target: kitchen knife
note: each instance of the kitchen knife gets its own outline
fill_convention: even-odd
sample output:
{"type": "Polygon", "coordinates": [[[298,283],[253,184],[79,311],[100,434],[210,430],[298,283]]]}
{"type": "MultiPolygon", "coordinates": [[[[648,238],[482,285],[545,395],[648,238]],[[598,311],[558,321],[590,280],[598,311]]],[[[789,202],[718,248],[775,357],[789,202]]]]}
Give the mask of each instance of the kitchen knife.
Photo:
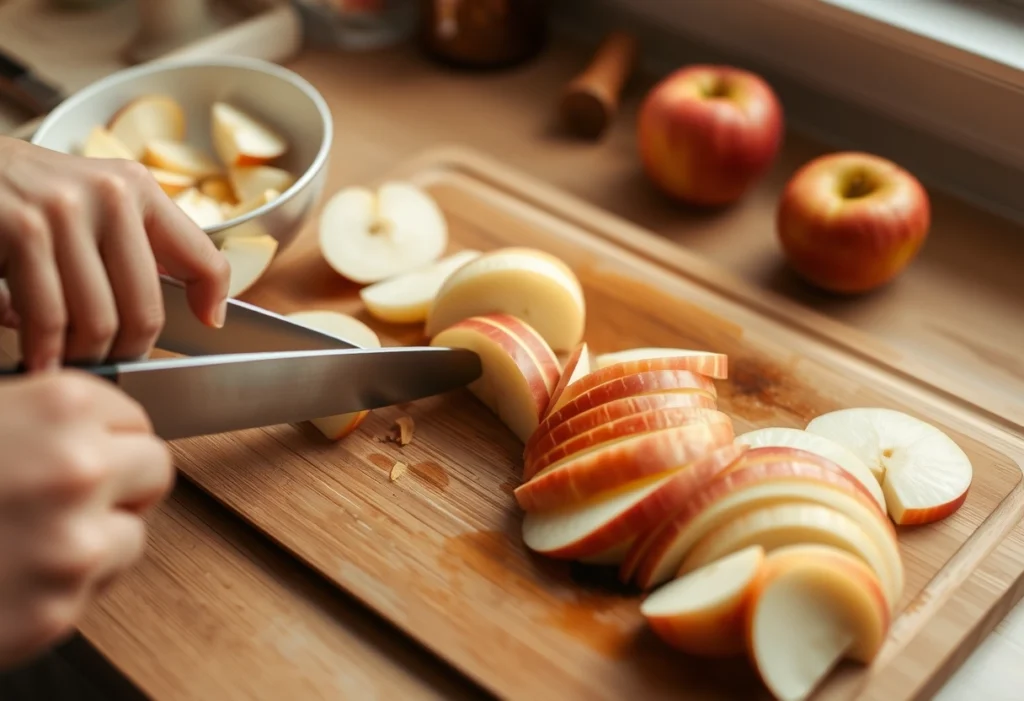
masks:
{"type": "Polygon", "coordinates": [[[46,82],[27,67],[11,56],[0,52],[0,97],[5,97],[29,112],[33,116],[39,116],[48,113],[64,99],[64,95],[54,86],[46,82]]]}

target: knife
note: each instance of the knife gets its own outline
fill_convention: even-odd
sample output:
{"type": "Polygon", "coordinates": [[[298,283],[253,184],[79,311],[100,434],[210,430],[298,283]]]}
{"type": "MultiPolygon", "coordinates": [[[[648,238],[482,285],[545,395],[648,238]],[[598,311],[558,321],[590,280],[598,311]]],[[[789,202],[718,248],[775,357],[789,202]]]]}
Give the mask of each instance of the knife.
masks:
{"type": "Polygon", "coordinates": [[[32,70],[8,54],[0,53],[0,94],[10,99],[34,116],[38,116],[48,113],[65,98],[61,91],[38,76],[32,70]]]}

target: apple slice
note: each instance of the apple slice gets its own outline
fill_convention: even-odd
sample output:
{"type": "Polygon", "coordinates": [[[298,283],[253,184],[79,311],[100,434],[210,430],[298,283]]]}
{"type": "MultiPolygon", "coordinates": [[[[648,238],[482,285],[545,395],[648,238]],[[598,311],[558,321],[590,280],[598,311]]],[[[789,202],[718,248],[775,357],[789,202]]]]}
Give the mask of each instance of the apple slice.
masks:
{"type": "Polygon", "coordinates": [[[616,491],[552,510],[527,512],[523,522],[523,543],[535,552],[559,559],[573,559],[597,555],[649,529],[674,512],[702,485],[733,463],[743,454],[744,448],[727,445],[708,453],[687,465],[616,491]]]}
{"type": "Polygon", "coordinates": [[[163,139],[152,139],[145,144],[142,162],[153,167],[188,176],[198,180],[218,174],[221,170],[221,166],[210,156],[198,148],[182,142],[163,139]]]}
{"type": "Polygon", "coordinates": [[[480,314],[507,313],[521,318],[535,328],[556,352],[572,350],[582,339],[585,320],[585,303],[582,288],[574,272],[558,258],[540,250],[512,247],[486,253],[449,276],[440,289],[426,321],[426,335],[432,336],[461,319],[480,314]]]}
{"type": "Polygon", "coordinates": [[[167,95],[148,95],[134,99],[115,113],[107,126],[109,132],[127,147],[135,160],[140,160],[145,152],[146,144],[155,139],[165,139],[179,142],[185,138],[186,124],[184,110],[177,101],[167,95]]]}
{"type": "Polygon", "coordinates": [[[849,517],[829,507],[810,503],[790,503],[786,502],[751,510],[708,534],[692,549],[679,568],[678,576],[702,567],[733,552],[756,544],[770,552],[782,547],[804,543],[815,543],[832,546],[851,553],[864,561],[877,575],[889,600],[898,595],[897,584],[878,548],[864,530],[849,517]]]}
{"type": "Polygon", "coordinates": [[[527,511],[539,511],[565,506],[594,496],[604,491],[620,488],[631,482],[655,476],[691,463],[733,439],[734,435],[731,423],[697,422],[615,440],[581,452],[549,466],[518,487],[514,493],[520,507],[527,511]]]}
{"type": "MultiPolygon", "coordinates": [[[[221,208],[216,201],[204,195],[194,188],[189,188],[174,196],[173,200],[198,227],[203,228],[214,226],[223,222],[224,218],[221,208]]],[[[167,176],[182,178],[189,177],[168,173],[167,176]]],[[[153,175],[158,178],[158,182],[160,182],[158,174],[153,175]]]]}
{"type": "Polygon", "coordinates": [[[448,229],[444,215],[432,197],[419,187],[405,182],[386,182],[375,191],[362,187],[351,187],[341,190],[328,200],[320,217],[319,240],[321,252],[325,260],[339,275],[361,284],[374,283],[422,268],[438,260],[448,245],[448,229]]]}
{"type": "MultiPolygon", "coordinates": [[[[173,197],[181,195],[190,190],[199,194],[197,190],[194,190],[195,180],[190,176],[160,169],[147,165],[149,171],[166,195],[173,197]]],[[[200,226],[207,226],[214,222],[211,214],[205,212],[205,204],[198,204],[198,219],[207,223],[200,226]]],[[[187,196],[188,200],[194,197],[191,193],[187,196]]]]}
{"type": "Polygon", "coordinates": [[[620,542],[598,553],[591,556],[578,557],[578,561],[585,564],[600,565],[619,565],[622,561],[635,540],[635,538],[631,538],[620,542]]]}
{"type": "Polygon", "coordinates": [[[270,189],[265,191],[255,198],[238,203],[224,208],[225,216],[227,220],[233,219],[244,215],[261,207],[279,197],[281,193],[276,190],[270,189]]]}
{"type": "Polygon", "coordinates": [[[211,108],[211,137],[215,151],[222,163],[229,167],[265,165],[285,154],[288,148],[287,141],[267,125],[236,107],[224,102],[214,102],[211,108]]]}
{"type": "Polygon", "coordinates": [[[268,235],[257,236],[237,236],[226,239],[220,249],[228,261],[231,270],[228,295],[233,298],[242,295],[259,280],[270,266],[277,251],[278,243],[276,239],[268,235]]]}
{"type": "Polygon", "coordinates": [[[205,195],[224,205],[232,206],[239,203],[230,182],[225,175],[216,175],[204,179],[200,182],[199,189],[205,195]]]}
{"type": "Polygon", "coordinates": [[[594,371],[599,370],[622,363],[629,363],[640,360],[680,357],[699,359],[692,361],[698,364],[692,370],[717,379],[728,379],[728,356],[724,354],[688,349],[648,347],[643,347],[602,354],[596,357],[594,371]]]}
{"type": "Polygon", "coordinates": [[[469,385],[469,390],[503,422],[521,441],[525,441],[538,425],[541,414],[550,400],[550,393],[558,379],[560,371],[557,358],[536,331],[523,321],[509,315],[498,314],[470,318],[462,321],[436,335],[430,343],[434,346],[471,349],[480,355],[483,375],[469,385]]]}
{"type": "Polygon", "coordinates": [[[82,149],[82,156],[90,158],[122,159],[129,160],[135,160],[136,156],[126,145],[102,126],[97,125],[92,129],[87,137],[82,149]]]}
{"type": "Polygon", "coordinates": [[[767,688],[779,701],[796,701],[808,698],[835,666],[844,658],[870,664],[889,634],[890,614],[876,576],[863,562],[848,553],[823,545],[800,545],[786,547],[768,554],[750,596],[745,629],[749,654],[767,688]]]}
{"type": "Polygon", "coordinates": [[[524,460],[524,480],[530,479],[525,475],[535,475],[547,467],[586,450],[627,437],[687,424],[699,422],[732,426],[731,418],[726,414],[715,409],[708,409],[697,407],[682,407],[680,408],[660,409],[640,414],[636,414],[603,424],[586,432],[578,434],[570,439],[559,444],[545,453],[529,453],[524,460]]]}
{"type": "Polygon", "coordinates": [[[969,457],[952,439],[937,427],[902,412],[881,408],[853,408],[831,412],[813,419],[806,428],[808,432],[826,437],[846,447],[870,467],[883,473],[882,487],[888,512],[895,523],[902,525],[920,525],[940,520],[954,513],[965,501],[973,479],[973,469],[969,457]]]}
{"type": "Polygon", "coordinates": [[[424,321],[444,281],[459,268],[480,256],[480,251],[465,249],[420,268],[373,284],[361,289],[359,294],[369,313],[386,323],[415,323],[424,321]]]}
{"type": "Polygon", "coordinates": [[[232,167],[228,172],[229,181],[238,201],[243,202],[255,200],[263,196],[266,191],[270,190],[282,193],[286,191],[295,183],[296,179],[290,172],[276,167],[262,165],[258,166],[232,167]]]}
{"type": "MultiPolygon", "coordinates": [[[[619,572],[625,582],[632,578],[645,590],[673,577],[692,548],[710,532],[756,508],[787,502],[808,502],[830,507],[852,519],[872,540],[885,560],[893,585],[892,607],[896,606],[904,588],[904,570],[895,533],[891,523],[879,512],[877,504],[858,482],[845,473],[829,469],[815,463],[794,461],[789,463],[773,462],[728,471],[706,485],[670,520],[635,543],[619,572]]],[[[743,465],[757,450],[749,450],[740,461],[743,465]]]]}
{"type": "MultiPolygon", "coordinates": [[[[381,348],[380,339],[374,331],[362,322],[352,316],[329,310],[305,310],[286,315],[289,320],[337,337],[363,348],[381,348]]],[[[355,431],[369,415],[371,411],[366,410],[314,419],[309,422],[328,439],[336,441],[341,439],[355,431]]]]}
{"type": "Polygon", "coordinates": [[[568,385],[575,382],[592,371],[592,358],[586,342],[580,342],[570,355],[565,364],[558,384],[552,394],[551,402],[544,416],[550,415],[556,408],[561,406],[560,398],[568,385]]]}
{"type": "Polygon", "coordinates": [[[813,453],[833,462],[863,484],[884,510],[885,502],[880,483],[875,474],[855,455],[843,446],[825,437],[798,429],[785,427],[772,427],[754,430],[736,437],[736,441],[747,445],[752,448],[769,447],[790,447],[813,453]]]}
{"type": "Polygon", "coordinates": [[[673,647],[686,653],[706,657],[724,657],[742,654],[746,648],[745,632],[747,611],[753,590],[762,570],[765,554],[761,547],[754,545],[737,551],[664,585],[646,597],[639,610],[657,636],[673,647]]]}

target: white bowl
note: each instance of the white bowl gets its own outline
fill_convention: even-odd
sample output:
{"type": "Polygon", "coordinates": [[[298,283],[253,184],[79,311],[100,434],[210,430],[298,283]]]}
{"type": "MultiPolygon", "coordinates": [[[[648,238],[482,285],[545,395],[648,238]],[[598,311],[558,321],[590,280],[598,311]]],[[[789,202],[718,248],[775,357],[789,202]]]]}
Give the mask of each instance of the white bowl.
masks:
{"type": "Polygon", "coordinates": [[[80,90],[66,99],[45,118],[31,139],[32,143],[60,152],[77,153],[91,129],[98,124],[107,124],[117,110],[134,98],[149,94],[167,94],[182,104],[186,117],[186,140],[213,153],[210,134],[212,104],[216,101],[226,101],[262,120],[288,140],[289,151],[274,164],[296,175],[296,182],[276,199],[246,214],[203,229],[217,241],[235,233],[268,233],[279,241],[278,252],[290,244],[310,216],[322,193],[333,134],[331,113],[324,99],[314,87],[295,73],[273,63],[249,58],[203,58],[199,59],[161,60],[117,72],[80,90]]]}

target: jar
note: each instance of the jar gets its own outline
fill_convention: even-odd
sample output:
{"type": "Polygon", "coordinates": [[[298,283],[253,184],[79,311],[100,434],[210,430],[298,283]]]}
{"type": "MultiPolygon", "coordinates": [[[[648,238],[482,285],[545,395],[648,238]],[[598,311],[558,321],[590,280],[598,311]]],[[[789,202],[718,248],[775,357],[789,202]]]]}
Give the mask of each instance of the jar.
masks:
{"type": "Polygon", "coordinates": [[[419,27],[419,38],[421,46],[429,56],[444,63],[463,67],[480,68],[502,68],[522,63],[539,53],[547,42],[548,28],[547,24],[549,0],[422,0],[419,27]]]}

